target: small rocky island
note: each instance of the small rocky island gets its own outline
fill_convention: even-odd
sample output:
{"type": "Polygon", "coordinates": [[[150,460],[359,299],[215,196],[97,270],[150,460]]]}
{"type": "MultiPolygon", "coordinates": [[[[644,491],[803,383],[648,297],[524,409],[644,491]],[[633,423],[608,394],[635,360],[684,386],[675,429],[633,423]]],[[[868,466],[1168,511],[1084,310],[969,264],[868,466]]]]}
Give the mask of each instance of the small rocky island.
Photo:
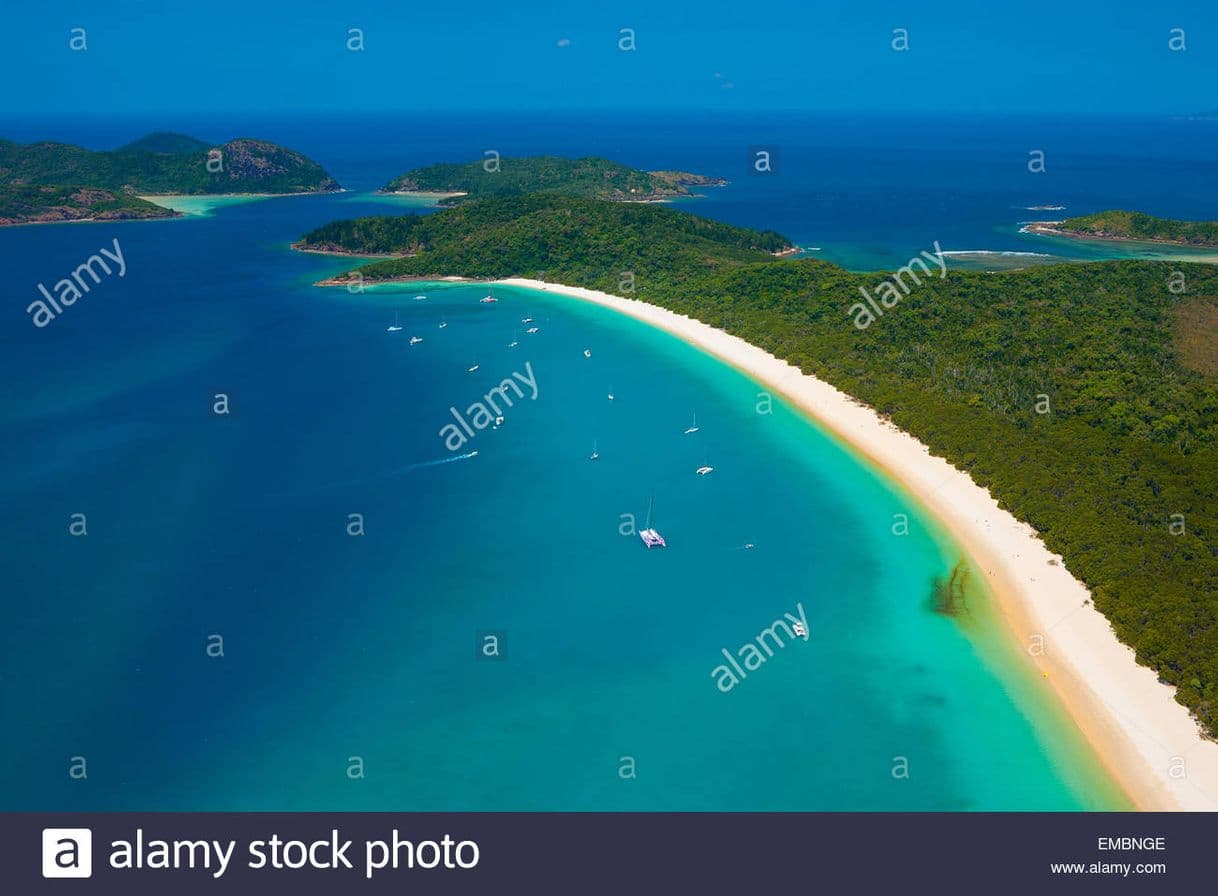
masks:
{"type": "Polygon", "coordinates": [[[1070,218],[1060,221],[1033,222],[1025,227],[1029,232],[1052,235],[1092,239],[1156,242],[1195,247],[1218,247],[1218,222],[1194,221],[1161,218],[1141,213],[1121,210],[1111,210],[1089,215],[1070,218]]]}
{"type": "Polygon", "coordinates": [[[441,163],[411,170],[389,182],[383,189],[384,193],[436,195],[442,205],[456,205],[469,200],[535,193],[551,193],[581,198],[631,202],[655,202],[694,196],[691,187],[723,186],[727,183],[725,179],[677,171],[643,171],[601,158],[591,157],[576,159],[547,156],[512,158],[495,156],[463,164],[441,163]]]}
{"type": "Polygon", "coordinates": [[[0,225],[79,220],[115,220],[174,217],[179,213],[147,201],[141,196],[253,194],[279,195],[333,192],[342,188],[320,165],[295,151],[264,140],[238,138],[216,146],[182,134],[156,133],[112,151],[95,151],[69,144],[46,142],[22,144],[0,139],[0,225]]]}

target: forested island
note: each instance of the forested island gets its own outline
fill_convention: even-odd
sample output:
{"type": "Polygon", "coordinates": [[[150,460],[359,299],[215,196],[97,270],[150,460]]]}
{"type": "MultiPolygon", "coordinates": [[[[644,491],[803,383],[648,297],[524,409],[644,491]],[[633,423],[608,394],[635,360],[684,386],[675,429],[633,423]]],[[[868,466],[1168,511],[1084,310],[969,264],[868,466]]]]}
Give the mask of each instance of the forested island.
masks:
{"type": "Polygon", "coordinates": [[[1087,238],[1160,242],[1199,247],[1218,247],[1218,222],[1190,221],[1162,218],[1131,211],[1111,210],[1089,215],[1069,218],[1059,222],[1036,222],[1027,228],[1032,232],[1087,238]]]}
{"type": "Polygon", "coordinates": [[[557,193],[570,196],[618,201],[654,202],[694,195],[689,187],[725,185],[722,179],[676,171],[642,171],[604,159],[592,157],[577,159],[544,156],[534,157],[486,159],[462,164],[437,164],[412,170],[392,180],[382,190],[388,193],[441,193],[441,205],[456,205],[468,200],[515,195],[533,192],[557,193]]]}
{"type": "Polygon", "coordinates": [[[329,282],[448,276],[491,279],[517,275],[596,289],[672,309],[739,336],[862,400],[968,473],[1008,510],[1030,524],[1086,585],[1122,640],[1169,684],[1210,735],[1218,735],[1218,420],[1218,272],[1209,265],[1132,261],[1056,265],[995,274],[952,270],[947,278],[923,277],[894,310],[863,331],[852,326],[850,312],[862,286],[873,294],[890,275],[852,273],[827,262],[775,258],[790,242],[780,235],[734,227],[661,207],[541,195],[473,202],[429,216],[375,217],[329,224],[305,236],[298,246],[406,255],[369,264],[329,282]]]}
{"type": "Polygon", "coordinates": [[[789,240],[773,231],[759,232],[679,212],[662,206],[630,204],[538,193],[472,202],[434,214],[367,217],[330,223],[303,236],[294,248],[338,253],[405,256],[360,268],[368,279],[422,278],[479,271],[471,276],[502,277],[547,269],[535,267],[540,262],[597,276],[610,269],[658,278],[699,268],[766,260],[791,248],[789,240]]]}
{"type": "Polygon", "coordinates": [[[284,194],[331,192],[341,187],[322,167],[299,153],[266,141],[240,137],[217,146],[183,135],[158,132],[113,151],[95,151],[68,144],[48,142],[21,144],[0,139],[0,224],[11,224],[71,220],[94,220],[167,217],[177,214],[138,198],[149,195],[284,194]]]}
{"type": "Polygon", "coordinates": [[[180,213],[121,191],[72,186],[0,184],[0,225],[81,220],[123,220],[179,217],[180,213]]]}

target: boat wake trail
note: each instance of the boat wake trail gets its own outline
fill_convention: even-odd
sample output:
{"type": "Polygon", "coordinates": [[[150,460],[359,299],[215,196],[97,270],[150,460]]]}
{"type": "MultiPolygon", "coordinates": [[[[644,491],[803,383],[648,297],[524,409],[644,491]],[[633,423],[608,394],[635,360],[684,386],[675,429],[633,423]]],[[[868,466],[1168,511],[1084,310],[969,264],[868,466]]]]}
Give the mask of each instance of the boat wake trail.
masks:
{"type": "Polygon", "coordinates": [[[466,460],[477,456],[479,451],[475,450],[470,452],[434,460],[414,463],[388,472],[383,474],[381,478],[389,477],[404,474],[419,469],[466,460]]]}
{"type": "Polygon", "coordinates": [[[478,450],[462,454],[426,461],[418,462],[367,477],[339,481],[319,486],[319,490],[327,490],[347,486],[360,485],[397,477],[420,469],[467,460],[478,455],[478,450]]]}

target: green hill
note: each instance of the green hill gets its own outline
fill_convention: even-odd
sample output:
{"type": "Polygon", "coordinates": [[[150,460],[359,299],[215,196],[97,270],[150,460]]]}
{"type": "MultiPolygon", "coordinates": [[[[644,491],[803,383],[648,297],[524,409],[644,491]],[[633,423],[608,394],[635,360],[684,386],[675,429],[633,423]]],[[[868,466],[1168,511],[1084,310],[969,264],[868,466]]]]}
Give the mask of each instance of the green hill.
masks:
{"type": "Polygon", "coordinates": [[[1068,218],[1056,226],[1061,231],[1074,235],[1121,239],[1160,241],[1207,247],[1218,247],[1218,222],[1188,221],[1160,218],[1136,212],[1111,210],[1090,215],[1068,218]]]}
{"type": "Polygon", "coordinates": [[[854,328],[850,311],[864,286],[874,295],[885,274],[858,275],[824,262],[774,259],[768,255],[787,241],[658,207],[532,196],[475,203],[428,217],[377,218],[335,223],[307,235],[304,243],[353,250],[415,252],[414,256],[377,262],[358,269],[367,278],[451,275],[488,278],[519,274],[621,294],[622,271],[636,272],[632,296],[723,328],[793,363],[870,405],[991,490],[1003,507],[1030,524],[1091,590],[1096,604],[1142,663],[1156,670],[1212,734],[1218,734],[1218,377],[1213,346],[1218,344],[1218,268],[1206,265],[1131,261],[1060,265],[996,274],[958,271],[923,279],[894,307],[864,330],[854,328]],[[1172,292],[1173,270],[1184,273],[1187,291],[1172,292]]]}
{"type": "Polygon", "coordinates": [[[394,179],[383,190],[387,192],[412,192],[465,193],[466,197],[449,197],[444,204],[455,205],[467,199],[500,197],[535,192],[559,193],[570,196],[621,201],[651,201],[692,195],[689,186],[716,186],[726,182],[719,179],[673,171],[646,172],[600,158],[523,157],[498,159],[498,169],[487,171],[482,160],[461,164],[438,164],[412,170],[394,179]]]}
{"type": "MultiPolygon", "coordinates": [[[[337,190],[339,185],[318,165],[295,151],[264,141],[240,137],[214,148],[221,154],[209,168],[209,149],[172,152],[134,150],[92,151],[74,145],[48,142],[23,145],[7,142],[0,144],[0,186],[15,184],[44,185],[70,184],[142,194],[206,194],[251,192],[280,193],[322,192],[337,190]]],[[[155,134],[154,145],[166,145],[155,134]]]]}
{"type": "Polygon", "coordinates": [[[544,194],[532,194],[498,199],[480,200],[434,214],[376,217],[335,222],[306,234],[296,246],[303,249],[410,256],[381,262],[361,268],[362,276],[372,279],[438,276],[456,272],[488,278],[560,270],[568,274],[616,284],[622,271],[632,271],[637,278],[668,278],[673,274],[718,269],[725,266],[772,260],[772,253],[788,248],[790,242],[775,232],[762,233],[685,214],[662,206],[618,203],[544,194]]]}
{"type": "Polygon", "coordinates": [[[326,192],[341,189],[335,180],[316,163],[297,152],[265,141],[239,137],[216,148],[187,136],[162,132],[147,136],[115,151],[94,151],[70,144],[43,142],[23,145],[0,140],[0,205],[14,212],[3,223],[62,220],[63,198],[86,190],[112,193],[112,202],[124,197],[131,217],[158,217],[138,204],[137,195],[252,193],[284,194],[326,192]],[[53,191],[30,191],[30,187],[54,187],[53,191]]]}

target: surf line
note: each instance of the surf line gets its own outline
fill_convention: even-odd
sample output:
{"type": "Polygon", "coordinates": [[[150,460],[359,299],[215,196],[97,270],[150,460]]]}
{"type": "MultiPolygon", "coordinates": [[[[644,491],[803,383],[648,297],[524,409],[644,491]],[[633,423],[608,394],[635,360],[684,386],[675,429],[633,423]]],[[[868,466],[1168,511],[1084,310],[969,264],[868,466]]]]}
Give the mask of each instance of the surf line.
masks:
{"type": "Polygon", "coordinates": [[[509,408],[513,407],[513,402],[508,390],[514,391],[518,400],[523,400],[525,394],[516,381],[527,386],[533,391],[529,399],[536,401],[539,391],[536,377],[529,361],[525,363],[526,374],[514,372],[476,401],[467,407],[464,415],[454,406],[450,406],[450,413],[456,422],[446,424],[437,432],[450,452],[459,450],[471,439],[476,436],[475,430],[481,431],[503,416],[503,410],[496,401],[496,397],[509,408]]]}

